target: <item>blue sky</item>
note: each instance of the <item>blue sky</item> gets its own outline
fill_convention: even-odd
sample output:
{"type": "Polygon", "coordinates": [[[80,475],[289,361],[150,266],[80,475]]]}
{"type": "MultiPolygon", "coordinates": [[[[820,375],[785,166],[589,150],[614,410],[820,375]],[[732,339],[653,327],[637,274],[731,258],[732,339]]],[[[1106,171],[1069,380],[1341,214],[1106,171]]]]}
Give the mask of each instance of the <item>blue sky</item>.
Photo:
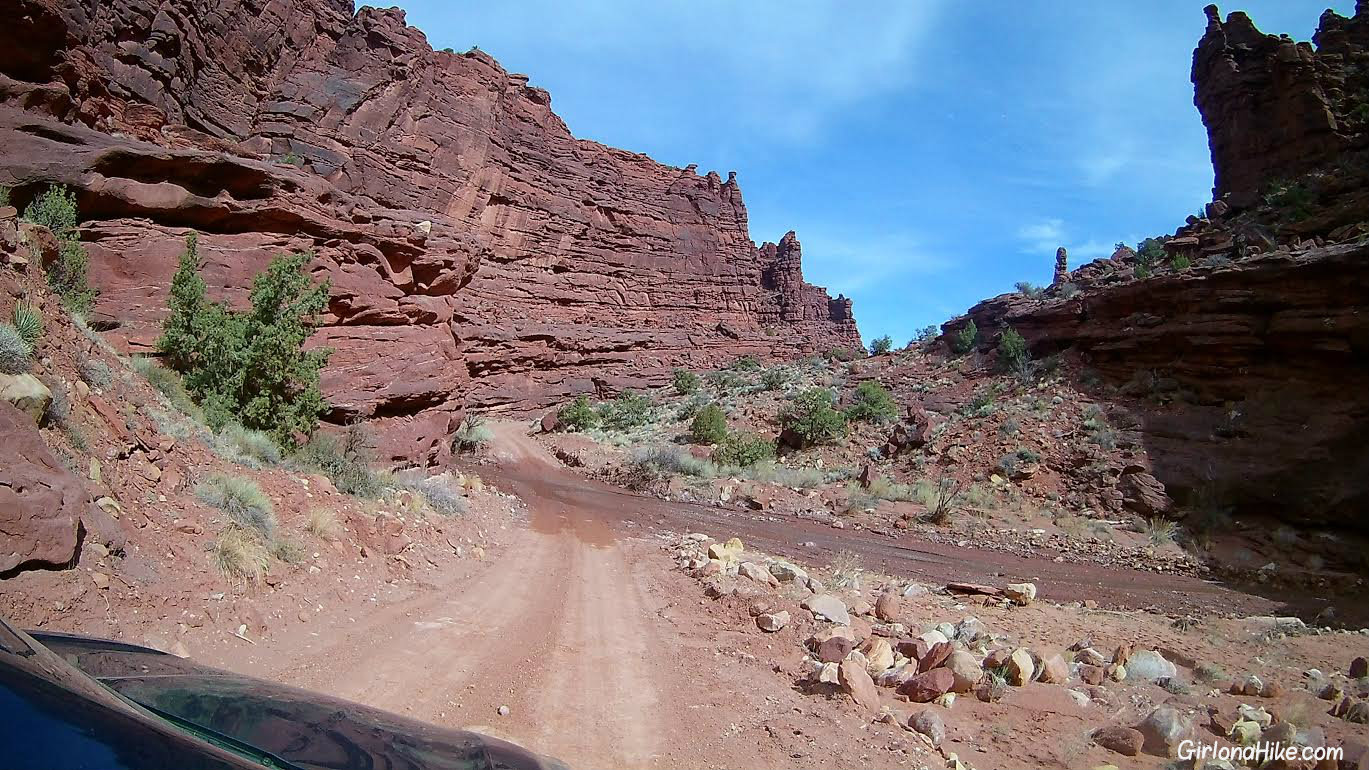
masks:
{"type": "MultiPolygon", "coordinates": [[[[552,106],[576,135],[642,153],[677,167],[697,162],[700,173],[737,171],[757,243],[796,229],[803,246],[806,279],[854,298],[856,316],[866,340],[888,333],[901,345],[920,327],[944,321],[983,298],[1011,290],[1015,281],[1049,282],[1056,246],[1068,247],[1073,265],[1111,253],[1113,244],[1171,231],[1209,200],[1212,176],[1204,128],[1192,103],[1191,54],[1205,24],[1202,0],[1116,3],[792,2],[665,0],[649,4],[547,1],[492,3],[404,0],[399,4],[435,48],[478,46],[552,94],[552,106]]],[[[1221,11],[1246,10],[1261,30],[1309,40],[1323,8],[1353,14],[1353,0],[1249,0],[1221,11]]]]}

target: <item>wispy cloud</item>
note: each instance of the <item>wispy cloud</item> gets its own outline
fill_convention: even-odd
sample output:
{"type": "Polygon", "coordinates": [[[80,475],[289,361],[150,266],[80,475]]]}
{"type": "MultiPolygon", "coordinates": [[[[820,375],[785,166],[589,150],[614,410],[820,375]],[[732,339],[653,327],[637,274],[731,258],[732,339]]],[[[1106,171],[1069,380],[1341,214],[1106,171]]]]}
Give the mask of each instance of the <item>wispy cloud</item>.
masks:
{"type": "Polygon", "coordinates": [[[1061,245],[1065,235],[1064,224],[1062,220],[1052,218],[1024,225],[1017,231],[1017,237],[1024,242],[1023,252],[1034,253],[1052,253],[1061,245]]]}
{"type": "Polygon", "coordinates": [[[1061,219],[1052,218],[1023,225],[1017,232],[1017,236],[1023,245],[1022,252],[1030,254],[1053,255],[1059,247],[1065,247],[1073,266],[1096,258],[1110,256],[1115,246],[1115,242],[1109,242],[1096,238],[1079,239],[1069,229],[1061,219]]]}
{"type": "Polygon", "coordinates": [[[831,294],[859,295],[870,289],[902,285],[910,278],[937,274],[950,266],[952,262],[943,255],[932,250],[915,235],[903,233],[866,236],[832,232],[817,231],[799,235],[803,250],[804,272],[809,281],[826,287],[831,294]]]}

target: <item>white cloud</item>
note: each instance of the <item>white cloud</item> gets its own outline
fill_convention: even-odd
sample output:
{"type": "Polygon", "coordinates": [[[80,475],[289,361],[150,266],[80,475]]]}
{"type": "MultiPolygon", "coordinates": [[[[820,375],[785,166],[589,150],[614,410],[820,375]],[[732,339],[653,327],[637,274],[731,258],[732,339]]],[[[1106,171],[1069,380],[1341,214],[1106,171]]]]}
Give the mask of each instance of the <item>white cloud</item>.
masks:
{"type": "Polygon", "coordinates": [[[497,30],[498,38],[475,41],[514,70],[526,56],[535,55],[542,67],[529,73],[534,84],[550,88],[573,130],[595,136],[610,119],[629,135],[607,137],[636,149],[638,134],[654,138],[699,139],[725,144],[748,136],[801,145],[818,139],[831,121],[883,94],[908,86],[920,75],[917,60],[947,0],[912,3],[886,2],[849,5],[806,3],[796,5],[728,0],[672,0],[628,6],[609,0],[588,0],[576,3],[572,14],[560,0],[535,0],[531,3],[444,7],[412,2],[410,22],[457,31],[474,27],[497,30]],[[577,76],[573,82],[556,74],[573,68],[577,76]],[[528,19],[549,19],[555,23],[527,24],[528,19]]]}
{"type": "Polygon", "coordinates": [[[950,266],[950,260],[931,251],[911,234],[897,233],[873,236],[852,235],[833,232],[810,231],[807,235],[800,231],[799,237],[803,250],[803,267],[806,280],[825,287],[834,296],[839,293],[850,297],[864,290],[896,284],[914,276],[935,274],[950,266]]]}
{"type": "Polygon", "coordinates": [[[1017,237],[1024,242],[1024,252],[1035,253],[1052,253],[1061,245],[1065,237],[1064,224],[1062,220],[1052,218],[1024,225],[1017,231],[1017,237]]]}

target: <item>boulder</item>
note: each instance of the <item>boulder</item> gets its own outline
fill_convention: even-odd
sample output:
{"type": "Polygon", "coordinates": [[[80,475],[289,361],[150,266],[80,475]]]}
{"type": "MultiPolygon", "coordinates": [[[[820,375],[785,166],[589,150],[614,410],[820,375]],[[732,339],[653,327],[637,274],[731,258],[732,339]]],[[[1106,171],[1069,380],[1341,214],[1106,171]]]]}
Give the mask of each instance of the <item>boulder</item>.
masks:
{"type": "Polygon", "coordinates": [[[873,610],[878,619],[888,622],[894,622],[899,619],[901,608],[901,600],[896,591],[884,591],[877,599],[873,610]]]}
{"type": "Polygon", "coordinates": [[[862,663],[853,659],[842,661],[838,667],[838,679],[843,690],[847,692],[855,703],[868,711],[877,711],[881,705],[877,689],[871,677],[862,663]]]}
{"type": "Polygon", "coordinates": [[[893,649],[887,640],[876,636],[870,636],[860,648],[867,660],[867,669],[873,676],[893,667],[895,662],[893,649]]]}
{"type": "Polygon", "coordinates": [[[851,619],[844,602],[837,597],[829,594],[814,594],[805,598],[801,604],[803,608],[809,610],[816,618],[829,621],[843,625],[850,625],[851,619]]]}
{"type": "Polygon", "coordinates": [[[1160,516],[1169,512],[1173,507],[1173,500],[1167,495],[1165,485],[1148,472],[1139,471],[1123,474],[1118,485],[1122,492],[1124,505],[1141,516],[1148,517],[1160,516]]]}
{"type": "Polygon", "coordinates": [[[1176,707],[1168,705],[1162,705],[1152,710],[1148,715],[1136,728],[1143,735],[1143,748],[1147,753],[1165,757],[1176,757],[1179,743],[1193,736],[1193,726],[1191,720],[1176,707]]]}
{"type": "Polygon", "coordinates": [[[908,721],[909,728],[927,737],[933,747],[940,746],[945,738],[946,731],[942,717],[931,709],[925,709],[911,715],[908,721]]]}
{"type": "Polygon", "coordinates": [[[542,433],[551,433],[556,431],[560,426],[558,413],[554,410],[545,413],[541,418],[539,422],[539,426],[542,433]]]}
{"type": "Polygon", "coordinates": [[[78,535],[82,526],[106,542],[117,540],[116,546],[122,546],[118,528],[105,512],[91,504],[90,495],[83,480],[65,468],[51,453],[31,417],[8,403],[0,401],[0,573],[32,568],[66,568],[74,565],[78,557],[78,535]]]}
{"type": "Polygon", "coordinates": [[[757,616],[756,619],[757,626],[762,630],[768,632],[776,632],[782,629],[789,623],[790,617],[788,611],[781,611],[773,613],[764,613],[757,616]]]}
{"type": "Polygon", "coordinates": [[[780,585],[778,579],[766,568],[753,562],[742,562],[739,564],[738,573],[762,585],[773,587],[780,585]]]}
{"type": "Polygon", "coordinates": [[[952,672],[954,678],[952,691],[959,693],[971,692],[983,676],[983,670],[972,654],[963,650],[954,650],[945,662],[945,667],[952,672]]]}
{"type": "Polygon", "coordinates": [[[1006,664],[1006,677],[1009,684],[1015,686],[1023,686],[1033,680],[1035,672],[1035,663],[1029,651],[1024,648],[1017,648],[1011,654],[1006,664]]]}
{"type": "Polygon", "coordinates": [[[48,407],[52,400],[52,393],[44,384],[31,374],[24,373],[20,374],[0,374],[0,400],[16,408],[28,416],[36,424],[41,422],[48,407]]]}
{"type": "Polygon", "coordinates": [[[954,685],[954,676],[951,671],[945,668],[938,668],[916,674],[898,686],[897,692],[913,702],[923,703],[932,701],[951,690],[954,685]]]}
{"type": "Polygon", "coordinates": [[[1126,664],[1128,677],[1134,680],[1138,679],[1150,682],[1172,678],[1177,675],[1177,668],[1175,664],[1165,659],[1162,654],[1155,650],[1141,650],[1132,654],[1126,664]]]}
{"type": "Polygon", "coordinates": [[[940,642],[930,647],[925,655],[918,660],[918,668],[919,672],[925,672],[940,666],[951,655],[953,648],[949,642],[940,642]]]}
{"type": "Polygon", "coordinates": [[[1348,676],[1353,679],[1357,679],[1369,676],[1369,659],[1363,656],[1358,656],[1352,660],[1348,668],[1348,676]]]}
{"type": "Polygon", "coordinates": [[[1069,668],[1063,657],[1058,653],[1045,658],[1041,662],[1038,680],[1048,684],[1064,684],[1068,682],[1069,676],[1069,668]]]}
{"type": "Polygon", "coordinates": [[[819,660],[826,662],[839,662],[846,659],[855,646],[849,638],[834,636],[823,641],[818,645],[817,652],[819,660]]]}
{"type": "Polygon", "coordinates": [[[780,582],[795,582],[802,584],[806,582],[808,578],[807,573],[801,568],[791,563],[782,561],[776,561],[769,564],[769,572],[780,582]]]}
{"type": "Polygon", "coordinates": [[[1035,600],[1037,593],[1037,588],[1035,584],[1030,582],[1025,582],[1021,583],[1009,584],[1003,588],[1004,595],[1012,601],[1021,605],[1026,605],[1035,600]]]}

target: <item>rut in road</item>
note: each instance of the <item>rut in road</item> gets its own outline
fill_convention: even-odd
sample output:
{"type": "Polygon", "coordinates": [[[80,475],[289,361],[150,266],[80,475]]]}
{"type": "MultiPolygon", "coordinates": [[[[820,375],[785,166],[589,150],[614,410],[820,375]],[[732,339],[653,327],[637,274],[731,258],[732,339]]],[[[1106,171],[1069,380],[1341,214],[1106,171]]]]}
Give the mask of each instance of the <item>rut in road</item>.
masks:
{"type": "MultiPolygon", "coordinates": [[[[642,767],[658,764],[660,737],[670,732],[660,710],[670,673],[648,667],[663,647],[656,633],[657,618],[644,589],[643,576],[633,570],[610,532],[595,520],[556,501],[533,501],[533,527],[518,531],[496,561],[474,578],[361,617],[352,629],[322,646],[283,663],[275,677],[434,723],[473,728],[507,739],[580,767],[642,767]],[[507,718],[496,715],[502,704],[511,708],[507,718]]],[[[537,461],[522,449],[516,459],[519,464],[537,461]]]]}

